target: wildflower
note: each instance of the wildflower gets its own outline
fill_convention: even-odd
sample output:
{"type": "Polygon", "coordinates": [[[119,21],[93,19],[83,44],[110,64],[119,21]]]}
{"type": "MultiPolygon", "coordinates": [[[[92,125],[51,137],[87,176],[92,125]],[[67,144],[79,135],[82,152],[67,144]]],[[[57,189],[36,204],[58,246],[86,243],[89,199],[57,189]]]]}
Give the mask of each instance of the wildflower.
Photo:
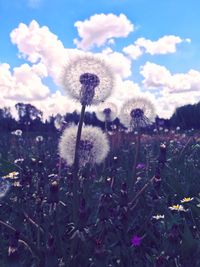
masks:
{"type": "Polygon", "coordinates": [[[163,215],[158,214],[156,215],[151,217],[154,219],[159,220],[160,219],[164,219],[165,216],[163,215]]]}
{"type": "MultiPolygon", "coordinates": [[[[87,163],[92,163],[92,164],[96,163],[98,164],[102,162],[106,157],[109,151],[109,145],[107,137],[100,129],[95,127],[89,126],[85,126],[82,130],[82,134],[80,142],[79,151],[79,157],[80,165],[84,166],[87,163]]],[[[59,151],[61,158],[65,159],[70,167],[74,162],[75,147],[75,144],[77,131],[77,127],[71,127],[69,128],[68,128],[64,131],[59,143],[59,151]]]]}
{"type": "Polygon", "coordinates": [[[16,171],[12,172],[7,175],[2,177],[2,178],[7,179],[12,179],[13,180],[18,179],[19,172],[14,172],[16,171]]]}
{"type": "Polygon", "coordinates": [[[135,246],[136,247],[141,245],[141,242],[142,238],[136,235],[135,235],[131,238],[131,242],[132,246],[135,246]]]}
{"type": "Polygon", "coordinates": [[[137,131],[138,129],[139,128],[144,127],[151,123],[154,120],[155,116],[155,111],[154,106],[147,98],[143,97],[138,97],[132,99],[125,102],[121,110],[120,117],[121,122],[128,128],[132,131],[136,128],[137,131]]]}
{"type": "Polygon", "coordinates": [[[98,107],[98,109],[96,113],[98,119],[102,121],[111,121],[115,120],[115,119],[117,116],[117,108],[115,104],[108,102],[106,103],[100,104],[98,107]]]}
{"type": "Polygon", "coordinates": [[[43,136],[37,136],[36,138],[36,142],[38,142],[38,143],[43,141],[44,137],[43,139],[43,136]]]}
{"type": "Polygon", "coordinates": [[[10,134],[12,134],[17,136],[21,136],[22,134],[22,130],[18,129],[14,131],[10,134]]]}
{"type": "Polygon", "coordinates": [[[6,195],[10,188],[10,183],[8,181],[1,178],[0,179],[0,198],[4,197],[6,195]]]}
{"type": "Polygon", "coordinates": [[[138,166],[137,164],[136,169],[144,169],[145,168],[145,164],[143,163],[138,163],[138,166]]]}
{"type": "Polygon", "coordinates": [[[193,200],[193,196],[192,198],[188,197],[186,197],[182,199],[181,202],[181,203],[185,203],[189,202],[193,200]]]}
{"type": "Polygon", "coordinates": [[[170,206],[169,209],[171,210],[178,211],[182,211],[186,212],[188,210],[185,210],[183,206],[178,204],[176,205],[170,206]]]}
{"type": "Polygon", "coordinates": [[[96,104],[105,100],[110,95],[114,85],[114,77],[110,67],[103,61],[97,57],[90,55],[85,55],[73,60],[65,67],[63,75],[63,86],[64,88],[70,96],[80,101],[82,105],[87,105],[96,104]]]}
{"type": "Polygon", "coordinates": [[[15,160],[14,161],[15,164],[20,163],[21,163],[25,160],[23,158],[19,158],[15,160]]]}
{"type": "Polygon", "coordinates": [[[21,181],[15,181],[13,184],[14,187],[22,187],[21,183],[19,182],[21,181]]]}

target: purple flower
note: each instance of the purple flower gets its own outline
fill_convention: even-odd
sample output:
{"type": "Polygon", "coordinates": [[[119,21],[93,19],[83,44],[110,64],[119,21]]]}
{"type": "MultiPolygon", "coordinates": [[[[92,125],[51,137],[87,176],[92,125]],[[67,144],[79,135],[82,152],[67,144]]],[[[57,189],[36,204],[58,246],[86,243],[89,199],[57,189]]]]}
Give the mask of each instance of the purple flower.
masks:
{"type": "Polygon", "coordinates": [[[144,169],[145,168],[145,164],[143,163],[138,163],[136,169],[144,169]]]}
{"type": "Polygon", "coordinates": [[[132,246],[140,246],[142,238],[136,235],[135,235],[131,238],[131,242],[132,246]]]}

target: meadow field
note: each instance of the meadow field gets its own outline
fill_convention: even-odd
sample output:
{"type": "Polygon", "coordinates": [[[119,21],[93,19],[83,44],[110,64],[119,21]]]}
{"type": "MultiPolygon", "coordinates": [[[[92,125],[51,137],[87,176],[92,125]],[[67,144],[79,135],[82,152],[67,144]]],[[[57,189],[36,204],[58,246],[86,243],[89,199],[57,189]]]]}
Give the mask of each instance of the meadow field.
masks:
{"type": "Polygon", "coordinates": [[[34,133],[13,132],[2,135],[0,141],[1,152],[0,167],[0,267],[55,267],[59,266],[94,267],[136,266],[141,267],[200,267],[200,182],[200,136],[199,132],[192,130],[187,131],[158,129],[148,134],[140,134],[140,142],[138,143],[138,133],[114,130],[107,132],[110,149],[105,161],[100,164],[85,164],[78,173],[78,195],[77,222],[73,221],[73,169],[59,156],[58,145],[61,133],[41,135],[34,133]]]}

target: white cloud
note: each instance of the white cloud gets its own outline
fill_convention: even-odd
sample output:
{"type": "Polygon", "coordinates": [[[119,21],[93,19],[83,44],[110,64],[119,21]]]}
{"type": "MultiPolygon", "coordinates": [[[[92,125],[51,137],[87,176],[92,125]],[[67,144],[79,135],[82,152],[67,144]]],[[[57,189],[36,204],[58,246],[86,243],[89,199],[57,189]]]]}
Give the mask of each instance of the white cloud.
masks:
{"type": "Polygon", "coordinates": [[[104,50],[103,49],[102,53],[96,54],[105,59],[106,60],[112,68],[114,73],[122,78],[126,78],[130,76],[131,76],[131,60],[129,59],[121,53],[119,52],[114,52],[112,49],[108,48],[104,50]]]}
{"type": "Polygon", "coordinates": [[[140,72],[143,76],[144,77],[143,84],[150,89],[154,89],[161,88],[166,90],[170,93],[176,93],[187,92],[200,91],[200,72],[192,69],[187,72],[188,73],[183,73],[171,74],[169,70],[166,67],[155,64],[155,63],[148,62],[142,67],[140,72]]]}
{"type": "Polygon", "coordinates": [[[154,63],[147,62],[141,69],[141,73],[144,78],[143,83],[146,89],[153,90],[159,90],[158,107],[158,114],[164,117],[170,117],[176,108],[183,105],[196,103],[200,101],[200,72],[195,70],[190,70],[186,73],[182,73],[172,74],[166,67],[158,65],[154,63]]]}
{"type": "Polygon", "coordinates": [[[20,23],[18,27],[12,31],[10,35],[12,43],[17,45],[20,55],[24,58],[33,63],[40,61],[47,67],[48,75],[52,77],[56,83],[59,83],[61,72],[63,66],[66,62],[68,58],[67,52],[62,43],[55,34],[52,33],[47,26],[40,27],[38,23],[33,20],[28,26],[22,23],[20,23]]]}
{"type": "Polygon", "coordinates": [[[156,41],[152,41],[148,39],[142,38],[137,39],[134,43],[135,44],[124,47],[123,52],[129,55],[132,59],[136,59],[140,56],[145,53],[152,54],[150,55],[162,54],[175,53],[177,44],[179,44],[183,42],[190,42],[191,40],[187,38],[188,39],[182,39],[178,36],[171,35],[167,35],[162,37],[156,41]]]}
{"type": "Polygon", "coordinates": [[[142,49],[138,46],[136,45],[130,45],[128,46],[123,48],[123,52],[128,55],[128,56],[134,60],[135,60],[140,57],[143,53],[142,49]]]}
{"type": "Polygon", "coordinates": [[[79,105],[71,100],[66,96],[63,96],[60,91],[56,91],[55,93],[51,93],[48,87],[42,83],[42,78],[46,77],[46,69],[42,63],[32,65],[32,67],[27,64],[24,64],[19,67],[13,69],[13,72],[10,68],[9,64],[3,63],[5,64],[0,64],[0,70],[1,74],[0,81],[0,88],[1,92],[0,99],[0,106],[2,107],[7,106],[11,107],[12,111],[17,111],[13,108],[17,102],[29,103],[40,109],[44,114],[44,118],[47,119],[50,115],[59,113],[64,114],[67,112],[71,112],[79,108],[79,105]]]}
{"type": "Polygon", "coordinates": [[[30,67],[28,64],[24,64],[19,67],[15,68],[11,74],[10,66],[7,64],[0,64],[0,72],[4,74],[0,78],[1,97],[3,97],[10,100],[14,99],[16,101],[30,101],[35,99],[39,99],[41,100],[46,98],[50,93],[48,87],[43,84],[41,78],[46,76],[45,67],[41,64],[30,67]]]}
{"type": "Polygon", "coordinates": [[[80,48],[84,50],[87,50],[95,46],[99,47],[103,45],[108,41],[112,40],[112,44],[114,40],[113,38],[126,37],[134,30],[134,26],[127,18],[123,13],[118,16],[111,13],[109,14],[96,14],[92,16],[88,19],[84,21],[78,21],[75,23],[75,27],[77,27],[78,32],[79,36],[81,39],[80,41],[76,39],[74,41],[78,48],[80,48]]]}
{"type": "Polygon", "coordinates": [[[156,41],[152,41],[148,39],[142,38],[136,39],[138,40],[134,43],[138,46],[145,49],[145,52],[151,54],[151,55],[160,54],[175,53],[176,51],[176,45],[184,41],[180,38],[180,37],[172,35],[168,35],[161,38],[156,41]]]}

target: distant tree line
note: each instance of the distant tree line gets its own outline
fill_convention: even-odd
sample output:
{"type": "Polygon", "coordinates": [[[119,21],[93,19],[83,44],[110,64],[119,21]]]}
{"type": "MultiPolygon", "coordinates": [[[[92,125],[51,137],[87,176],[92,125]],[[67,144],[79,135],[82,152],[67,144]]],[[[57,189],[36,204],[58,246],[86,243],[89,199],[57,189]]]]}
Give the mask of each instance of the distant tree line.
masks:
{"type": "MultiPolygon", "coordinates": [[[[41,111],[31,104],[17,103],[15,107],[18,114],[18,118],[17,120],[13,117],[11,113],[10,108],[6,107],[0,108],[0,132],[11,132],[20,129],[24,132],[52,133],[57,132],[54,122],[56,118],[56,115],[52,115],[48,120],[43,121],[43,112],[41,111]]],[[[156,127],[168,128],[169,129],[175,128],[179,126],[180,128],[185,130],[193,128],[194,129],[200,129],[200,102],[193,105],[187,105],[177,108],[173,115],[172,115],[170,119],[164,119],[157,116],[155,122],[149,129],[156,127]]],[[[99,121],[96,116],[95,112],[86,112],[84,121],[86,125],[90,125],[97,126],[103,129],[105,126],[104,122],[99,121]]],[[[73,123],[77,124],[79,120],[79,115],[76,110],[72,113],[67,113],[64,117],[65,123],[73,123]]],[[[107,126],[111,131],[112,127],[123,127],[118,118],[107,126]]]]}

